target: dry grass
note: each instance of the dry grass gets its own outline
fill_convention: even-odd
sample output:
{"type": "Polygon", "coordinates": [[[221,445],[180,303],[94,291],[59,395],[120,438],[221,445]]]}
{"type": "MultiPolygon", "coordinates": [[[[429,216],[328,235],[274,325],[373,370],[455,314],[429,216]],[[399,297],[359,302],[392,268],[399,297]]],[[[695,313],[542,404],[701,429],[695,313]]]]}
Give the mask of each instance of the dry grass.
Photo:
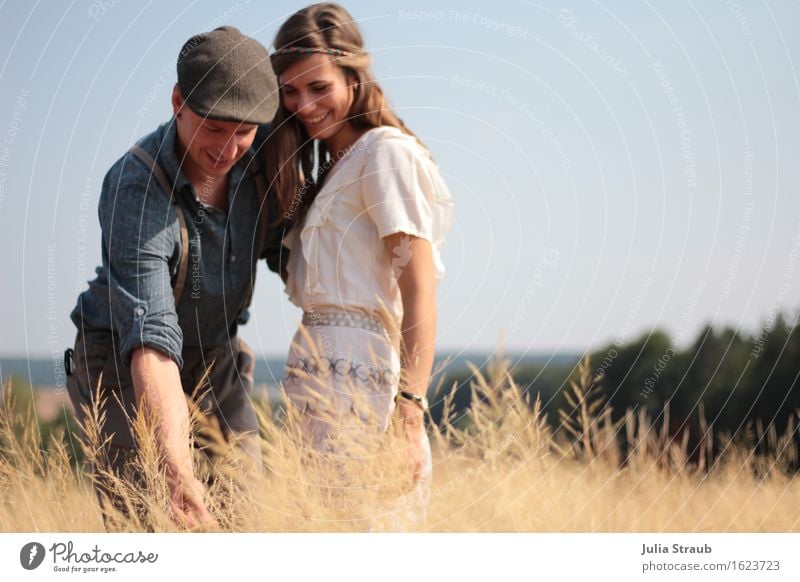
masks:
{"type": "MultiPolygon", "coordinates": [[[[578,378],[568,389],[569,410],[562,411],[559,429],[555,435],[544,419],[539,398],[530,403],[500,361],[489,367],[486,377],[475,371],[469,415],[468,429],[456,428],[452,392],[445,396],[445,414],[440,431],[430,430],[434,454],[434,478],[427,531],[627,532],[631,531],[800,532],[800,483],[791,467],[796,467],[797,453],[794,424],[781,436],[773,428],[751,427],[735,439],[722,439],[715,448],[711,428],[705,425],[697,450],[690,450],[687,435],[673,440],[665,431],[655,432],[647,418],[631,411],[615,424],[599,387],[592,380],[589,361],[583,361],[578,378]]],[[[222,457],[216,461],[208,496],[210,507],[225,531],[362,531],[368,527],[381,530],[382,516],[390,523],[391,501],[409,485],[402,463],[402,441],[392,430],[375,449],[360,451],[353,461],[334,463],[299,446],[297,422],[290,414],[272,414],[269,404],[259,406],[264,477],[248,477],[243,459],[230,452],[209,426],[196,455],[198,473],[203,477],[213,473],[202,452],[218,447],[222,457]]],[[[87,474],[71,466],[62,435],[42,443],[31,411],[28,415],[11,414],[7,402],[0,415],[0,531],[103,531],[103,521],[87,474]]],[[[113,528],[128,531],[176,531],[167,514],[167,492],[147,418],[132,419],[143,446],[139,461],[147,487],[133,487],[109,474],[108,478],[140,519],[118,516],[113,528]]],[[[102,465],[106,445],[98,437],[102,417],[95,410],[86,457],[102,465]]],[[[194,411],[197,425],[204,420],[194,411]]]]}

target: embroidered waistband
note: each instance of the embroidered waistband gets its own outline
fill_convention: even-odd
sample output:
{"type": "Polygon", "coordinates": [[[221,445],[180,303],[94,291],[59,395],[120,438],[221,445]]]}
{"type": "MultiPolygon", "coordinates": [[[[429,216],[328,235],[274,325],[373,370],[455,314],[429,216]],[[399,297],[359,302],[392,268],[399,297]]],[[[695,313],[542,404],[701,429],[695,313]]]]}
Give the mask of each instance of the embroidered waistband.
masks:
{"type": "Polygon", "coordinates": [[[318,326],[327,325],[352,327],[369,331],[379,334],[387,334],[386,329],[380,319],[371,315],[354,312],[336,311],[314,311],[310,312],[304,312],[302,319],[303,326],[318,326]]]}

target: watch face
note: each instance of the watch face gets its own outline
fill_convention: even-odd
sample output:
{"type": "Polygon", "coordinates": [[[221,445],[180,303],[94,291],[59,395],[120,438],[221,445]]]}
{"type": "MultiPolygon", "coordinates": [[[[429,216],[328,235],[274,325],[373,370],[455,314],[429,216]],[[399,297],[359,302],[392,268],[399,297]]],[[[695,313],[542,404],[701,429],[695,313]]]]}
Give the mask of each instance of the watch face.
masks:
{"type": "Polygon", "coordinates": [[[428,402],[426,397],[406,391],[399,391],[397,396],[406,400],[414,403],[418,405],[424,412],[428,412],[428,402]]]}
{"type": "Polygon", "coordinates": [[[429,404],[427,399],[424,395],[411,394],[414,400],[420,407],[424,412],[428,412],[429,408],[429,404]]]}

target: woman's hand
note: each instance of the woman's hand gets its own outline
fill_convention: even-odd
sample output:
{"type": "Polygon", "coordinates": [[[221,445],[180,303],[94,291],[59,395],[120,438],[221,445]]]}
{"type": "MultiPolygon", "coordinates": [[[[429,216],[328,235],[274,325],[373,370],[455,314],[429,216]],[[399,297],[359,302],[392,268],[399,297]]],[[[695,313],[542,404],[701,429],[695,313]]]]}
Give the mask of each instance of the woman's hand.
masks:
{"type": "Polygon", "coordinates": [[[424,418],[421,408],[415,404],[398,400],[398,407],[403,424],[403,432],[408,445],[403,451],[407,456],[409,471],[412,476],[412,487],[418,484],[422,476],[422,472],[426,462],[424,418]]]}

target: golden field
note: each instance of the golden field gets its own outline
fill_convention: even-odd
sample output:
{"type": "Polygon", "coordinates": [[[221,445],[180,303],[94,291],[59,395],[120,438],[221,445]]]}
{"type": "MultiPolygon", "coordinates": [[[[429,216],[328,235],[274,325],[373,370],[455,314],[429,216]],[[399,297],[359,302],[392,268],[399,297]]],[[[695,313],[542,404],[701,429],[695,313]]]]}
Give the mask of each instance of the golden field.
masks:
{"type": "MultiPolygon", "coordinates": [[[[476,373],[468,419],[457,418],[449,407],[452,394],[445,396],[445,417],[440,427],[429,426],[434,460],[428,523],[408,530],[447,532],[800,532],[800,482],[796,477],[797,453],[793,424],[784,436],[769,427],[748,427],[733,439],[717,435],[705,424],[699,444],[690,449],[688,433],[673,436],[655,428],[646,416],[630,411],[615,422],[604,402],[601,386],[592,381],[589,362],[584,360],[577,378],[567,390],[571,409],[562,411],[560,427],[555,432],[545,420],[540,402],[527,399],[500,361],[490,366],[486,377],[476,373]]],[[[378,531],[397,528],[380,524],[397,523],[387,503],[409,487],[408,471],[403,464],[403,440],[392,430],[375,449],[358,452],[350,462],[333,464],[297,446],[296,424],[290,414],[273,414],[269,404],[260,405],[262,459],[266,470],[259,477],[244,477],[241,460],[223,451],[208,489],[208,504],[224,532],[378,531]]],[[[6,401],[0,413],[0,532],[84,532],[105,530],[88,472],[70,462],[69,444],[78,440],[59,433],[42,442],[32,410],[24,413],[6,401]]],[[[117,531],[178,531],[168,516],[168,495],[146,417],[133,421],[143,449],[139,461],[148,487],[131,488],[119,479],[114,483],[136,517],[112,516],[110,529],[117,531]]],[[[201,450],[218,446],[213,429],[208,427],[196,453],[198,475],[204,477],[211,471],[201,450]]],[[[83,454],[102,465],[103,445],[95,438],[83,454]]],[[[202,427],[203,419],[195,412],[195,422],[202,427]]]]}

